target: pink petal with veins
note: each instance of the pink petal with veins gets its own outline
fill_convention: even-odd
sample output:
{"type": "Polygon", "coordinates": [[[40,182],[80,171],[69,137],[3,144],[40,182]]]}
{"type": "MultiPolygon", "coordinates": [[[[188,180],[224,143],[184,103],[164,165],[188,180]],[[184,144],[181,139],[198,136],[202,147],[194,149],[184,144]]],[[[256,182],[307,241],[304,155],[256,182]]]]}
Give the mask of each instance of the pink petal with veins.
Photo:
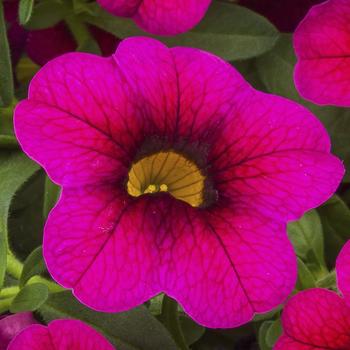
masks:
{"type": "Polygon", "coordinates": [[[306,211],[320,204],[332,195],[343,176],[343,167],[340,161],[331,155],[329,138],[319,121],[305,109],[290,101],[255,91],[231,66],[215,56],[195,49],[183,48],[169,49],[154,39],[133,38],[122,41],[112,59],[79,53],[66,55],[47,64],[32,81],[28,100],[21,102],[16,110],[15,121],[16,133],[25,152],[44,166],[51,178],[64,187],[61,199],[50,215],[45,227],[44,254],[50,273],[60,284],[73,289],[77,298],[94,309],[106,311],[122,311],[140,304],[162,291],[177,299],[186,311],[198,322],[209,327],[234,327],[250,320],[254,313],[268,311],[282,302],[293,289],[296,276],[295,257],[285,231],[286,220],[298,218],[306,211]],[[208,207],[194,208],[167,195],[145,195],[135,198],[128,195],[125,186],[132,162],[142,153],[155,146],[160,150],[178,149],[203,167],[218,196],[208,207]]]}
{"type": "Polygon", "coordinates": [[[300,94],[305,98],[319,104],[324,105],[350,106],[350,29],[348,24],[350,20],[350,2],[347,0],[330,0],[319,5],[315,6],[310,10],[305,18],[300,24],[294,34],[294,45],[298,60],[295,70],[295,84],[300,94]]]}
{"type": "Polygon", "coordinates": [[[340,291],[343,295],[347,303],[350,304],[350,240],[344,246],[339,254],[337,258],[336,265],[337,284],[340,291]]]}
{"type": "Polygon", "coordinates": [[[198,24],[205,14],[212,0],[124,0],[99,0],[100,5],[113,14],[119,16],[131,17],[142,29],[153,34],[162,35],[176,35],[188,31],[198,24]]]}
{"type": "Polygon", "coordinates": [[[9,345],[8,350],[90,350],[114,350],[114,347],[102,336],[92,328],[80,321],[76,320],[54,320],[47,327],[39,325],[30,326],[20,333],[9,345]]]}
{"type": "Polygon", "coordinates": [[[316,288],[303,291],[292,297],[285,307],[282,316],[282,321],[284,333],[275,346],[273,350],[316,350],[320,349],[325,350],[345,350],[350,349],[350,309],[342,298],[334,292],[324,289],[316,288]]]}

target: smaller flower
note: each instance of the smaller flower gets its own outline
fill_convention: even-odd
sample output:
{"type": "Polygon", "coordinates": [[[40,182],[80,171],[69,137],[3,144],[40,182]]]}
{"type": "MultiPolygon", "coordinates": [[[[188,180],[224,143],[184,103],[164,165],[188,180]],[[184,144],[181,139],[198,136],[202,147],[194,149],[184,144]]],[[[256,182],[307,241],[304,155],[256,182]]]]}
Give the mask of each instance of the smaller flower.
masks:
{"type": "Polygon", "coordinates": [[[13,338],[21,331],[28,326],[29,326],[38,322],[33,318],[32,313],[28,312],[23,312],[25,313],[20,313],[4,317],[0,317],[0,350],[6,350],[8,345],[13,338]]]}
{"type": "Polygon", "coordinates": [[[298,27],[294,35],[294,45],[298,61],[295,70],[295,84],[300,94],[305,98],[319,104],[324,105],[350,106],[350,28],[349,24],[350,20],[350,2],[347,0],[329,0],[329,1],[313,7],[298,27]]]}
{"type": "Polygon", "coordinates": [[[239,4],[259,13],[268,18],[280,31],[285,32],[293,32],[296,27],[306,14],[310,7],[318,3],[322,2],[322,0],[285,0],[281,1],[271,0],[240,0],[239,4]]]}
{"type": "Polygon", "coordinates": [[[48,326],[38,325],[33,325],[27,328],[20,333],[13,339],[8,348],[8,350],[114,350],[113,346],[101,335],[93,329],[82,322],[77,320],[62,320],[64,319],[52,321],[48,326]]]}
{"type": "Polygon", "coordinates": [[[123,0],[98,0],[101,6],[116,16],[130,17],[134,20],[136,24],[144,30],[153,34],[160,35],[176,35],[188,31],[198,24],[205,14],[212,0],[123,0]]]}
{"type": "Polygon", "coordinates": [[[326,289],[316,288],[303,291],[291,298],[284,309],[282,316],[282,321],[284,332],[276,344],[274,350],[350,350],[350,240],[343,248],[337,259],[336,267],[338,287],[344,297],[344,299],[336,293],[326,289]]]}

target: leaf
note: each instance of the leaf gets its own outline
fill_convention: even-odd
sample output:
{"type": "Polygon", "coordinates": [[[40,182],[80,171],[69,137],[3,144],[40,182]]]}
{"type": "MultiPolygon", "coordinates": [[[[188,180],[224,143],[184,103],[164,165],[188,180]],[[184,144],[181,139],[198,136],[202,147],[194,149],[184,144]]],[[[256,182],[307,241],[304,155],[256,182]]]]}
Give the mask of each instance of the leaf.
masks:
{"type": "Polygon", "coordinates": [[[22,272],[21,277],[19,283],[19,287],[23,287],[30,278],[36,275],[40,275],[42,273],[46,271],[46,266],[43,257],[42,251],[42,247],[41,246],[37,248],[27,257],[27,258],[24,263],[22,272]]]}
{"type": "Polygon", "coordinates": [[[93,327],[98,331],[105,335],[118,350],[151,350],[158,349],[177,350],[176,346],[170,335],[162,324],[156,320],[144,306],[140,306],[129,311],[120,313],[100,313],[87,308],[81,304],[72,296],[71,292],[67,291],[62,293],[51,294],[48,300],[41,307],[39,311],[46,322],[59,318],[73,318],[82,320],[93,327]]]}
{"type": "Polygon", "coordinates": [[[259,327],[258,339],[260,350],[271,350],[272,348],[272,347],[268,345],[266,339],[268,330],[274,322],[272,321],[266,321],[259,327]]]}
{"type": "MultiPolygon", "coordinates": [[[[293,73],[296,60],[292,44],[292,39],[291,35],[284,34],[278,41],[274,48],[270,51],[262,56],[257,58],[255,63],[260,76],[268,91],[272,93],[278,94],[296,101],[302,104],[313,112],[323,124],[330,135],[332,142],[332,149],[334,153],[343,160],[347,169],[350,169],[350,109],[327,106],[320,106],[304,100],[300,97],[295,87],[293,79],[293,73]]],[[[344,178],[344,181],[350,181],[350,172],[348,171],[344,178]]]]}
{"type": "Polygon", "coordinates": [[[39,166],[28,158],[23,154],[19,152],[0,151],[0,191],[1,195],[0,208],[0,290],[3,284],[6,268],[8,237],[8,220],[9,208],[13,197],[22,184],[37,171],[39,170],[39,166]]]}
{"type": "Polygon", "coordinates": [[[38,309],[47,299],[49,294],[47,286],[43,284],[39,283],[34,283],[29,285],[28,285],[21,289],[12,302],[10,308],[10,312],[15,313],[27,311],[34,311],[38,309]]]}
{"type": "Polygon", "coordinates": [[[339,196],[335,195],[331,198],[327,202],[317,209],[320,215],[325,234],[325,241],[327,249],[327,261],[330,266],[334,266],[335,260],[345,242],[350,239],[350,210],[348,206],[342,200],[339,196]]]}
{"type": "Polygon", "coordinates": [[[191,345],[197,341],[203,336],[205,332],[205,328],[199,325],[193,321],[193,320],[186,316],[180,316],[180,322],[183,333],[187,344],[191,345]]]}
{"type": "Polygon", "coordinates": [[[6,27],[6,23],[4,17],[4,10],[2,0],[0,0],[0,107],[5,106],[9,106],[14,98],[14,89],[13,76],[9,45],[7,35],[6,27]]]}
{"type": "Polygon", "coordinates": [[[312,210],[306,213],[305,213],[303,217],[297,221],[291,222],[288,225],[288,236],[292,243],[298,256],[304,260],[304,261],[308,261],[311,253],[311,262],[317,262],[321,266],[325,266],[324,254],[324,250],[323,231],[321,223],[320,218],[316,210],[312,210]]]}
{"type": "Polygon", "coordinates": [[[269,50],[274,46],[279,36],[277,29],[265,18],[248,9],[234,4],[230,4],[222,2],[213,2],[204,19],[192,30],[184,34],[178,35],[174,37],[165,37],[153,36],[144,32],[135,25],[132,20],[114,16],[108,13],[95,4],[91,4],[94,15],[88,14],[83,15],[85,21],[110,32],[120,38],[124,38],[132,36],[150,36],[156,38],[171,47],[180,46],[196,47],[213,53],[222,57],[227,60],[239,60],[260,55],[269,50]]]}
{"type": "Polygon", "coordinates": [[[61,190],[59,186],[52,182],[48,176],[46,176],[45,179],[44,203],[43,206],[43,218],[46,219],[48,215],[51,210],[55,205],[59,197],[60,193],[61,190]]]}
{"type": "Polygon", "coordinates": [[[314,277],[312,273],[305,263],[299,258],[298,257],[297,263],[298,261],[298,274],[297,287],[299,290],[310,289],[308,288],[313,288],[316,286],[316,282],[314,277]]]}
{"type": "Polygon", "coordinates": [[[19,146],[17,140],[14,136],[8,135],[0,135],[0,149],[6,150],[4,149],[14,150],[19,148],[19,146]]]}
{"type": "Polygon", "coordinates": [[[26,28],[33,30],[43,29],[54,26],[64,19],[64,18],[69,12],[67,8],[60,1],[54,0],[47,0],[40,2],[34,6],[33,12],[31,18],[26,24],[26,28]]]}
{"type": "Polygon", "coordinates": [[[19,5],[19,21],[21,25],[25,25],[30,19],[33,11],[34,0],[20,0],[19,5]]]}
{"type": "Polygon", "coordinates": [[[268,328],[266,332],[266,339],[265,337],[266,343],[267,345],[272,348],[275,344],[282,333],[282,327],[280,319],[278,319],[274,321],[273,322],[268,328]]]}

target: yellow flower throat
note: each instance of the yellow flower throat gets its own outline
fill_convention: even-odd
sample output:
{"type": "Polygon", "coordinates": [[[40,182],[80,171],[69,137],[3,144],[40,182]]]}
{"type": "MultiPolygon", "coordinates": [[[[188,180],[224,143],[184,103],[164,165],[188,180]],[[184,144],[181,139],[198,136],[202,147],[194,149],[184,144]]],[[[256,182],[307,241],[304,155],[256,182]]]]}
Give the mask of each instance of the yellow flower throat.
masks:
{"type": "Polygon", "coordinates": [[[161,192],[167,192],[175,198],[185,202],[194,207],[198,207],[202,205],[204,201],[204,193],[205,177],[195,163],[176,151],[171,150],[169,151],[163,151],[147,156],[133,163],[128,175],[127,190],[129,194],[134,197],[138,197],[145,194],[153,194],[161,192]]]}

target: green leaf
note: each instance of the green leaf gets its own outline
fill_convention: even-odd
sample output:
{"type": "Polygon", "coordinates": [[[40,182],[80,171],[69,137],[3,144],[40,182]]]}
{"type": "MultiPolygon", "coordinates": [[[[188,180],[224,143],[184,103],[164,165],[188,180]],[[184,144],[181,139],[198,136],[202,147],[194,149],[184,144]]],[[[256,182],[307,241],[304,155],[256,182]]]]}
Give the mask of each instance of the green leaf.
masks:
{"type": "Polygon", "coordinates": [[[333,197],[320,207],[317,210],[320,215],[325,235],[325,242],[327,249],[327,261],[330,266],[334,266],[335,260],[345,242],[350,239],[350,211],[349,207],[345,204],[339,196],[335,195],[333,197]]]}
{"type": "Polygon", "coordinates": [[[47,286],[43,284],[39,283],[35,283],[28,285],[21,289],[12,302],[9,310],[13,313],[28,311],[34,311],[38,309],[47,299],[49,294],[47,286]]]}
{"type": "Polygon", "coordinates": [[[299,290],[310,289],[308,288],[313,288],[316,286],[316,282],[314,277],[312,273],[305,263],[299,258],[298,257],[297,263],[298,261],[298,274],[297,287],[299,290]]]}
{"type": "Polygon", "coordinates": [[[69,12],[68,8],[61,2],[56,0],[48,0],[40,2],[34,6],[33,12],[31,18],[27,23],[25,27],[31,30],[44,29],[55,25],[62,21],[69,12]]]}
{"type": "Polygon", "coordinates": [[[2,0],[0,0],[0,106],[9,106],[13,100],[14,96],[14,89],[13,76],[9,45],[7,36],[6,23],[4,17],[4,10],[2,0]]]}
{"type": "Polygon", "coordinates": [[[48,176],[46,176],[45,179],[45,190],[44,195],[43,214],[43,218],[46,219],[48,215],[51,210],[55,205],[59,197],[60,193],[61,190],[59,186],[52,182],[48,176]]]}
{"type": "Polygon", "coordinates": [[[201,326],[195,322],[187,316],[183,315],[185,316],[180,316],[180,322],[183,333],[187,344],[191,345],[197,341],[203,336],[205,332],[205,328],[201,326]]]}
{"type": "Polygon", "coordinates": [[[32,15],[33,10],[34,0],[20,0],[19,5],[19,21],[21,25],[25,25],[30,19],[32,15]]]}
{"type": "Polygon", "coordinates": [[[95,4],[90,5],[95,15],[85,14],[83,17],[86,21],[116,35],[117,37],[122,38],[141,35],[155,37],[171,47],[176,46],[183,46],[194,47],[209,51],[222,57],[227,60],[238,60],[258,56],[271,49],[275,44],[279,35],[275,27],[263,17],[243,7],[233,4],[215,1],[213,2],[204,19],[192,30],[186,33],[172,37],[166,37],[152,36],[144,32],[135,25],[132,20],[114,16],[108,13],[95,4]]]}
{"type": "Polygon", "coordinates": [[[266,340],[267,336],[267,333],[269,329],[273,324],[275,322],[271,321],[266,321],[259,327],[258,339],[260,350],[271,350],[272,348],[272,347],[268,345],[266,340]]]}
{"type": "MultiPolygon", "coordinates": [[[[264,84],[269,92],[281,95],[296,101],[302,104],[313,112],[323,124],[329,133],[332,141],[332,151],[343,160],[347,169],[350,169],[350,108],[341,108],[330,106],[322,106],[316,105],[308,101],[302,99],[295,88],[293,77],[293,73],[296,60],[292,44],[292,39],[291,35],[284,34],[278,41],[276,45],[271,51],[256,59],[256,67],[264,84]]],[[[345,176],[344,181],[350,181],[350,173],[349,170],[345,176]]]]}
{"type": "Polygon", "coordinates": [[[39,170],[39,166],[33,162],[23,154],[19,152],[0,151],[0,191],[1,195],[0,208],[0,288],[2,287],[4,279],[6,268],[8,241],[8,220],[9,208],[13,197],[22,184],[30,178],[35,172],[39,170]]]}
{"type": "Polygon", "coordinates": [[[50,295],[49,299],[43,304],[39,310],[45,321],[48,322],[58,318],[70,318],[79,319],[90,325],[100,332],[105,335],[118,350],[152,350],[156,349],[177,350],[176,346],[170,335],[162,324],[152,316],[145,306],[141,306],[126,312],[120,313],[100,313],[87,308],[81,304],[72,296],[71,292],[67,291],[50,295]]]}
{"type": "Polygon", "coordinates": [[[278,319],[274,321],[273,322],[267,330],[266,333],[266,344],[270,347],[272,348],[275,344],[282,333],[282,327],[280,319],[278,319]]]}
{"type": "Polygon", "coordinates": [[[310,257],[312,260],[309,262],[317,262],[321,266],[325,266],[324,255],[324,249],[323,232],[321,223],[320,218],[316,210],[311,210],[305,214],[302,218],[297,221],[291,222],[288,225],[288,235],[293,245],[298,256],[305,261],[308,261],[310,257]]]}
{"type": "Polygon", "coordinates": [[[41,246],[37,248],[27,257],[27,258],[24,263],[24,264],[21,276],[19,283],[20,287],[23,287],[30,278],[36,275],[40,275],[42,273],[46,271],[46,266],[43,257],[42,251],[42,247],[41,246]]]}

